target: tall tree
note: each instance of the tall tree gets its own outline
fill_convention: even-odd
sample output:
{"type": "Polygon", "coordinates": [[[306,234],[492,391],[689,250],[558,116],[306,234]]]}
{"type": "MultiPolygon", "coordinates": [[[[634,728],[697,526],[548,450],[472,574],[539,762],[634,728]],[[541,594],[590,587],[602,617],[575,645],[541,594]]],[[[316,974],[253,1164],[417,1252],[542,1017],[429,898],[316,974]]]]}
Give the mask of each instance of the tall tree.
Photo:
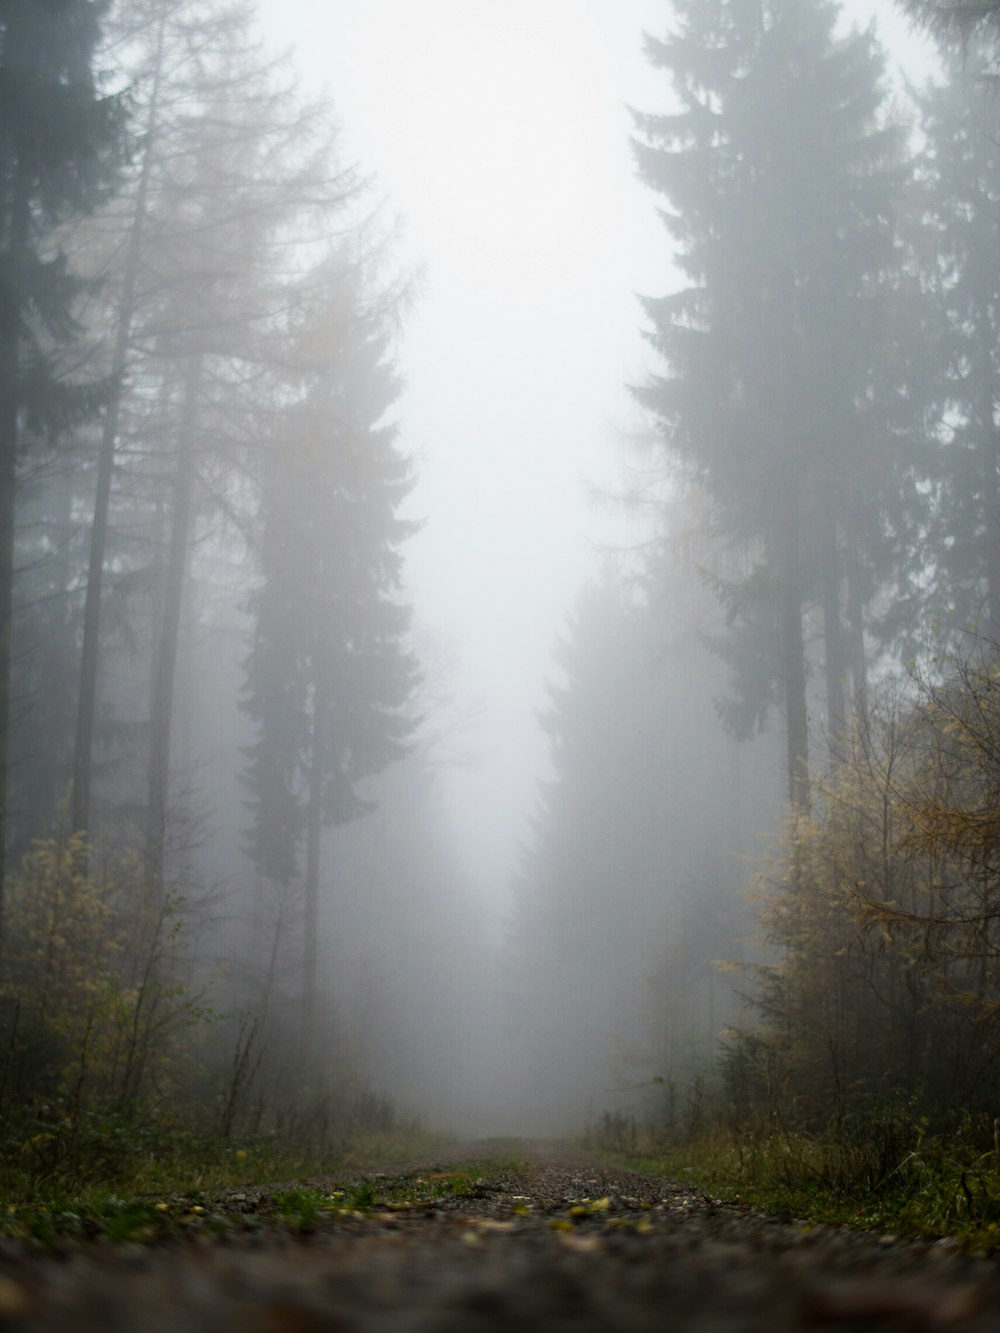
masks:
{"type": "Polygon", "coordinates": [[[160,131],[160,104],[166,52],[167,15],[163,10],[155,21],[151,67],[148,74],[150,89],[145,115],[136,186],[123,256],[120,293],[115,314],[114,342],[111,365],[112,381],[99,450],[89,554],[80,657],[72,788],[72,822],[74,830],[90,832],[92,765],[96,719],[101,616],[111,494],[125,377],[128,366],[132,327],[137,309],[155,151],[160,131]]]}
{"type": "MultiPolygon", "coordinates": [[[[91,778],[98,711],[102,604],[127,580],[142,593],[138,640],[148,645],[150,666],[144,813],[146,858],[154,882],[163,878],[176,793],[173,753],[178,668],[196,551],[210,523],[244,535],[249,531],[254,414],[274,382],[262,369],[281,341],[280,320],[288,271],[303,263],[301,256],[342,212],[360,184],[355,171],[339,167],[324,107],[299,102],[284,63],[262,53],[254,31],[252,8],[241,0],[129,0],[116,10],[115,34],[135,63],[135,94],[143,132],[129,190],[93,224],[90,247],[109,267],[107,324],[116,384],[105,418],[98,465],[81,657],[73,816],[76,829],[92,828],[91,778]]],[[[135,774],[126,798],[135,804],[135,774]]]]}
{"type": "Polygon", "coordinates": [[[934,593],[930,608],[937,624],[950,631],[974,625],[980,632],[1000,641],[1000,416],[998,412],[1000,299],[1000,147],[997,136],[999,101],[995,75],[997,58],[972,41],[964,53],[944,53],[944,80],[915,93],[925,147],[920,162],[926,226],[923,273],[929,307],[937,326],[936,361],[927,378],[931,393],[930,434],[935,443],[931,518],[926,538],[927,570],[925,581],[934,593]]]}
{"type": "Polygon", "coordinates": [[[12,609],[17,458],[24,429],[54,432],[98,410],[101,394],[92,386],[66,384],[56,349],[70,345],[80,332],[72,313],[82,282],[70,272],[64,255],[50,246],[57,226],[96,207],[118,170],[123,129],[122,102],[100,94],[94,67],[106,0],[6,0],[0,8],[0,942],[2,938],[3,880],[6,844],[12,609]]]}
{"type": "Polygon", "coordinates": [[[560,674],[541,719],[551,743],[552,779],[543,783],[529,838],[514,884],[506,966],[508,1015],[517,1034],[518,1065],[509,1077],[554,1128],[582,1112],[621,1104],[608,1090],[659,1075],[671,1081],[694,1074],[687,1057],[696,1044],[703,1060],[719,1033],[711,1018],[731,1019],[732,987],[713,973],[713,960],[732,956],[745,924],[741,884],[758,830],[773,821],[781,802],[775,748],[767,739],[740,747],[718,727],[710,701],[724,682],[724,667],[707,649],[700,630],[718,614],[693,569],[675,567],[660,573],[656,601],[638,597],[610,571],[580,596],[572,621],[554,656],[560,674]],[[701,923],[695,932],[688,899],[697,900],[701,923]]]}
{"type": "Polygon", "coordinates": [[[902,9],[916,21],[944,39],[965,41],[977,33],[988,34],[991,30],[1000,38],[1000,0],[897,0],[902,9]]]}
{"type": "Polygon", "coordinates": [[[823,614],[828,729],[835,735],[844,726],[844,682],[852,667],[843,613],[862,594],[848,555],[865,556],[866,515],[898,489],[894,382],[884,348],[885,293],[896,262],[891,202],[901,174],[902,134],[880,122],[883,64],[871,32],[836,37],[837,6],[828,0],[715,0],[709,4],[678,0],[676,30],[663,41],[646,38],[650,62],[667,72],[679,110],[670,115],[636,115],[639,175],[667,201],[662,215],[689,286],[673,295],[644,301],[650,339],[666,370],[636,391],[657,422],[664,446],[710,496],[723,537],[741,552],[746,575],[716,584],[739,635],[729,643],[739,704],[729,715],[738,730],[749,733],[776,701],[785,718],[789,799],[801,809],[808,801],[807,608],[820,606],[823,614]]]}
{"type": "Polygon", "coordinates": [[[263,476],[260,586],[253,598],[254,634],[247,666],[246,709],[258,727],[246,776],[255,817],[249,845],[254,862],[264,875],[286,886],[297,876],[304,843],[304,904],[303,1035],[305,1052],[311,1053],[318,1016],[318,925],[322,826],[348,822],[370,809],[357,784],[401,755],[414,722],[405,709],[416,681],[416,665],[405,644],[410,612],[401,599],[401,545],[415,529],[398,511],[412,486],[410,464],[396,448],[396,427],[384,420],[399,391],[380,312],[356,262],[336,253],[309,276],[295,320],[287,406],[276,418],[263,476]]]}

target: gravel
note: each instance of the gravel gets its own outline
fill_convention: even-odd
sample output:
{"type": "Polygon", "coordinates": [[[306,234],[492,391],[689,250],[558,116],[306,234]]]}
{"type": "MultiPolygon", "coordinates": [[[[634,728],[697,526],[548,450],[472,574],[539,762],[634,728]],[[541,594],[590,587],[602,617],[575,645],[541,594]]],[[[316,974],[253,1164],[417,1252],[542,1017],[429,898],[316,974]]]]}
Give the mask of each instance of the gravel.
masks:
{"type": "MultiPolygon", "coordinates": [[[[469,1195],[408,1204],[379,1201],[363,1212],[333,1211],[295,1228],[274,1209],[274,1195],[287,1186],[236,1191],[217,1200],[195,1220],[225,1219],[226,1227],[193,1226],[171,1240],[154,1244],[78,1242],[37,1253],[17,1241],[0,1241],[0,1329],[44,1333],[50,1330],[221,1333],[474,1333],[482,1331],[682,1330],[686,1333],[742,1333],[746,1330],[954,1330],[993,1333],[1000,1328],[1000,1262],[967,1257],[951,1242],[929,1244],[842,1228],[821,1227],[723,1202],[682,1184],[597,1165],[551,1145],[519,1144],[514,1151],[528,1164],[505,1170],[486,1163],[511,1157],[511,1146],[485,1143],[450,1151],[447,1162],[481,1160],[483,1173],[469,1195]]],[[[391,1199],[400,1171],[372,1176],[376,1195],[391,1199]]],[[[401,1175],[432,1182],[445,1163],[423,1162],[401,1175]]],[[[343,1181],[327,1178],[300,1183],[332,1193],[343,1181]]]]}

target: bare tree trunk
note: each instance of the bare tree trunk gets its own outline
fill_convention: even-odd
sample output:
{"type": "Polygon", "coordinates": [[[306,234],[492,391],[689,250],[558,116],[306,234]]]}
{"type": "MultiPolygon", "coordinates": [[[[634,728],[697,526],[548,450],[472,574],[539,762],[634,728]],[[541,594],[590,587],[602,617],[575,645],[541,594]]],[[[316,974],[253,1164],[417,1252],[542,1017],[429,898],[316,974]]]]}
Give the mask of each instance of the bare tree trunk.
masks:
{"type": "Polygon", "coordinates": [[[169,789],[171,729],[184,580],[192,516],[196,452],[194,438],[198,421],[200,392],[203,375],[203,355],[195,352],[188,358],[172,504],[170,537],[162,622],[153,668],[148,779],[147,835],[147,869],[155,889],[162,895],[169,789]]]}
{"type": "Polygon", "coordinates": [[[137,284],[142,252],[152,158],[152,144],[156,129],[163,60],[165,17],[160,17],[153,80],[141,168],[125,265],[120,309],[112,362],[112,391],[106,412],[99,456],[93,522],[91,536],[80,667],[72,793],[72,830],[89,832],[91,821],[91,783],[99,659],[100,622],[109,507],[123,387],[131,328],[135,312],[137,284]]]}
{"type": "Polygon", "coordinates": [[[780,620],[781,624],[782,664],[784,683],[789,799],[795,811],[805,812],[809,805],[808,755],[808,720],[806,698],[805,654],[802,621],[802,595],[800,586],[798,516],[790,504],[785,523],[780,620]]]}
{"type": "Polygon", "coordinates": [[[16,469],[18,438],[17,392],[19,345],[15,311],[0,309],[0,961],[5,939],[5,912],[7,821],[7,785],[12,639],[16,469]]]}
{"type": "Polygon", "coordinates": [[[847,614],[849,630],[850,671],[853,697],[852,702],[855,715],[861,717],[867,708],[867,662],[864,638],[864,605],[862,593],[862,579],[860,562],[855,552],[849,552],[847,563],[847,614]]]}
{"type": "MultiPolygon", "coordinates": [[[[12,649],[17,467],[19,431],[20,331],[18,309],[10,303],[0,306],[0,965],[5,942],[6,864],[8,837],[8,784],[12,649]]],[[[29,206],[26,188],[19,174],[10,204],[10,222],[7,251],[12,271],[18,271],[19,261],[26,253],[29,234],[29,206]]],[[[3,199],[0,195],[0,218],[3,214],[3,199]]]]}
{"type": "Polygon", "coordinates": [[[303,1046],[307,1068],[312,1064],[316,1051],[318,1004],[318,956],[317,947],[320,855],[323,808],[323,782],[325,765],[328,688],[324,671],[318,665],[314,687],[314,713],[312,723],[312,748],[309,779],[306,836],[303,979],[303,1046]]]}
{"type": "MultiPolygon", "coordinates": [[[[1000,653],[1000,433],[996,423],[997,389],[993,374],[988,371],[985,385],[988,401],[987,419],[992,447],[988,452],[987,503],[987,540],[989,544],[988,582],[989,602],[988,614],[990,636],[1000,653]]],[[[1000,219],[997,219],[996,239],[999,247],[995,253],[996,263],[1000,267],[1000,219]]],[[[1000,136],[1000,124],[996,132],[1000,136]]]]}
{"type": "Polygon", "coordinates": [[[987,587],[988,597],[986,633],[996,645],[1000,645],[1000,440],[994,418],[994,398],[991,390],[989,398],[989,414],[984,421],[984,429],[989,430],[991,446],[985,453],[985,519],[987,550],[987,587]]]}
{"type": "Polygon", "coordinates": [[[827,736],[830,761],[833,766],[843,762],[845,755],[844,744],[847,712],[845,683],[848,673],[847,653],[840,604],[840,558],[837,544],[836,524],[828,494],[822,502],[821,558],[823,563],[821,575],[824,634],[825,678],[827,709],[827,736]]]}

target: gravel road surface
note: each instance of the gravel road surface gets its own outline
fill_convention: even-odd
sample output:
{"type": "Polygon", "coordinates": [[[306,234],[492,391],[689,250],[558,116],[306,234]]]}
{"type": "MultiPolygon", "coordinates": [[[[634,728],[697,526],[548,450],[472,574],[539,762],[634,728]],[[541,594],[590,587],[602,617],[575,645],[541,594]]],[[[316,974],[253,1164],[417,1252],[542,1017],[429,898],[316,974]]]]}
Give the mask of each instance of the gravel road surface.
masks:
{"type": "Polygon", "coordinates": [[[1000,1260],[970,1260],[946,1241],[934,1244],[815,1226],[726,1203],[678,1183],[596,1165],[550,1144],[466,1145],[446,1158],[372,1176],[364,1209],[335,1206],[344,1182],[332,1177],[305,1183],[331,1197],[331,1209],[293,1223],[274,1204],[289,1186],[242,1190],[196,1205],[177,1200],[164,1205],[180,1218],[172,1238],[119,1244],[75,1238],[40,1251],[19,1240],[0,1240],[0,1330],[16,1332],[137,1333],[490,1333],[494,1331],[631,1330],[738,1333],[748,1330],[952,1330],[993,1333],[1000,1331],[1000,1260]],[[451,1164],[479,1159],[483,1169],[465,1195],[434,1197],[451,1164]],[[397,1201],[411,1183],[419,1202],[397,1201]],[[517,1155],[518,1166],[496,1167],[517,1155]]]}

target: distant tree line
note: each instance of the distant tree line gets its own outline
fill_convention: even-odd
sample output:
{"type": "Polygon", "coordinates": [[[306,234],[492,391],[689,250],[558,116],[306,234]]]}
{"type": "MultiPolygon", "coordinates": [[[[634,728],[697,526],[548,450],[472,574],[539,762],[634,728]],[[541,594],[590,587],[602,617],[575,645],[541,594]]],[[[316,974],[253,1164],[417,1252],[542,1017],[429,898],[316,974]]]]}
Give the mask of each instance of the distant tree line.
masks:
{"type": "MultiPolygon", "coordinates": [[[[653,428],[645,459],[662,489],[644,497],[661,516],[623,588],[588,603],[551,719],[555,768],[517,887],[511,957],[534,956],[535,979],[557,964],[581,979],[571,1009],[637,966],[649,980],[648,999],[612,1010],[631,1077],[607,1077],[616,1043],[607,1040],[583,1083],[610,1107],[617,1089],[668,1121],[702,1103],[706,1076],[739,1115],[800,1118],[814,1129],[861,1097],[911,1097],[938,1114],[992,1107],[1000,1056],[996,1032],[1000,811],[996,660],[1000,631],[1000,259],[1000,178],[997,5],[959,2],[905,6],[942,37],[940,73],[902,99],[891,93],[874,30],[843,32],[834,0],[675,0],[667,36],[646,38],[648,59],[665,76],[668,110],[635,114],[637,174],[657,194],[679,287],[642,302],[656,370],[633,390],[653,428]],[[746,803],[778,738],[784,746],[785,832],[772,795],[770,817],[746,803]],[[601,637],[623,646],[623,616],[636,627],[596,701],[589,681],[601,637]],[[756,741],[740,764],[729,753],[706,765],[712,706],[733,738],[756,741]],[[740,854],[743,885],[759,876],[756,931],[723,863],[740,854]],[[694,787],[715,821],[707,831],[677,817],[694,787]],[[778,845],[769,857],[730,830],[748,817],[778,845]],[[679,695],[704,718],[701,747],[679,716],[663,725],[679,695]],[[678,595],[700,581],[704,595],[693,624],[678,615],[678,595]],[[617,939],[640,902],[644,920],[625,950],[602,945],[617,939]],[[657,704],[634,683],[645,668],[669,703],[657,704]],[[672,649],[686,622],[692,664],[681,665],[672,649]],[[650,922],[658,885],[660,927],[650,922]]],[[[536,979],[533,1005],[546,1017],[557,1002],[536,979]]]]}
{"type": "Polygon", "coordinates": [[[400,515],[414,478],[389,416],[399,388],[392,341],[409,298],[410,280],[392,274],[390,249],[358,170],[344,162],[327,107],[298,98],[291,70],[261,49],[244,0],[13,0],[0,6],[0,999],[1,1103],[56,1095],[97,1100],[124,1112],[164,1097],[180,1076],[179,1049],[206,1018],[206,988],[221,955],[236,950],[227,997],[244,1015],[234,1065],[243,1093],[263,1054],[282,1060],[287,1094],[349,1077],[318,958],[322,831],[373,808],[363,783],[405,754],[414,735],[418,678],[400,552],[414,526],[400,515]],[[233,847],[216,874],[221,817],[233,847]],[[222,777],[199,771],[224,749],[222,777]],[[243,797],[230,792],[229,771],[242,769],[243,797]]]}

